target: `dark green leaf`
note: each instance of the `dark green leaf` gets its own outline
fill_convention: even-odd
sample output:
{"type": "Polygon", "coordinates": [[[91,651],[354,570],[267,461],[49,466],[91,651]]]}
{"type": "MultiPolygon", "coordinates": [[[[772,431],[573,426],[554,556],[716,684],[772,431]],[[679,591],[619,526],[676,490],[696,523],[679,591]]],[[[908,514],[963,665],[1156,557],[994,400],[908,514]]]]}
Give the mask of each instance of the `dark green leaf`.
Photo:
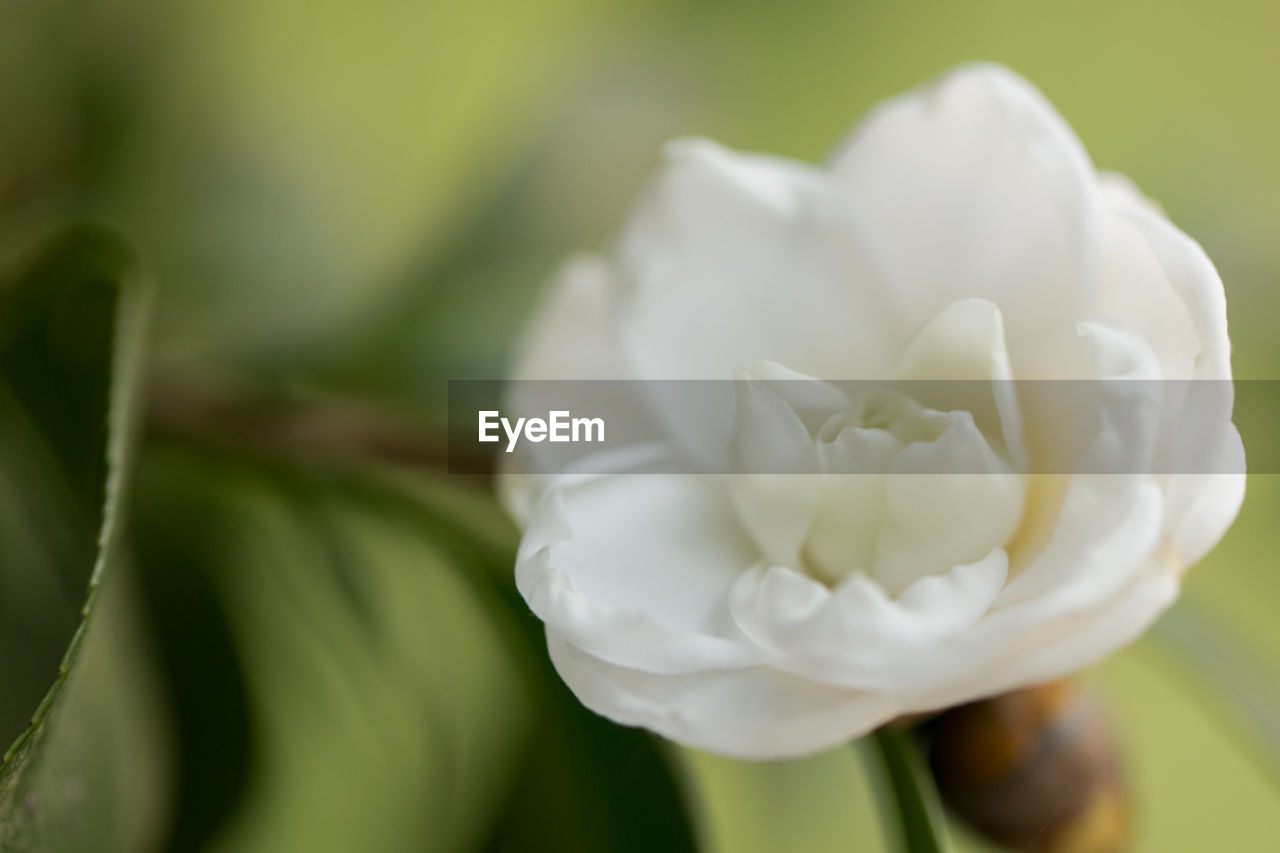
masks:
{"type": "Polygon", "coordinates": [[[902,850],[908,853],[945,853],[950,847],[946,832],[945,818],[931,777],[921,758],[918,747],[909,731],[884,727],[871,736],[883,766],[882,812],[886,826],[897,827],[897,836],[902,850]]]}
{"type": "Polygon", "coordinates": [[[127,589],[118,585],[120,522],[138,391],[143,332],[149,299],[130,252],[118,238],[98,228],[79,228],[55,239],[0,285],[0,555],[0,610],[6,635],[0,648],[0,686],[6,698],[0,722],[17,734],[17,714],[31,718],[0,764],[0,848],[7,850],[137,850],[155,823],[161,746],[154,734],[147,668],[142,660],[127,589]],[[105,581],[103,609],[93,606],[105,581]]]}
{"type": "Polygon", "coordinates": [[[190,448],[160,445],[143,456],[134,529],[162,647],[176,649],[166,667],[177,698],[181,765],[174,847],[199,847],[216,834],[222,849],[280,851],[321,849],[635,851],[693,849],[679,788],[657,741],[646,733],[615,726],[587,712],[560,682],[547,662],[540,625],[515,594],[511,580],[514,532],[485,494],[455,484],[376,470],[338,475],[250,463],[190,448]],[[211,693],[222,697],[218,714],[201,713],[211,693]]]}

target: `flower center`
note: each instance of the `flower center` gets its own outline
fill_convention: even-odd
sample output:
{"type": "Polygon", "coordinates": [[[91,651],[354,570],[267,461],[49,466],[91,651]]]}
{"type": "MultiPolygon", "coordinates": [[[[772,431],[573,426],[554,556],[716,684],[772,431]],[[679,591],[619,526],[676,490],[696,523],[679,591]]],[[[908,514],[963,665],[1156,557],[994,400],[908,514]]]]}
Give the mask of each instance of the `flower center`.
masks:
{"type": "MultiPolygon", "coordinates": [[[[769,424],[778,453],[814,463],[807,473],[747,474],[731,478],[731,493],[743,524],[760,547],[766,561],[800,570],[833,587],[855,573],[866,574],[895,596],[921,577],[946,573],[955,566],[977,561],[1010,540],[1021,518],[1025,494],[1024,478],[994,449],[967,411],[935,411],[896,391],[875,390],[851,401],[846,408],[816,419],[813,411],[797,411],[788,431],[769,424]],[[781,447],[776,442],[780,437],[807,447],[781,447]],[[811,433],[803,423],[819,424],[811,433]]],[[[751,406],[741,406],[738,430],[750,433],[751,406]]],[[[775,390],[756,387],[756,393],[774,394],[775,390]]]]}

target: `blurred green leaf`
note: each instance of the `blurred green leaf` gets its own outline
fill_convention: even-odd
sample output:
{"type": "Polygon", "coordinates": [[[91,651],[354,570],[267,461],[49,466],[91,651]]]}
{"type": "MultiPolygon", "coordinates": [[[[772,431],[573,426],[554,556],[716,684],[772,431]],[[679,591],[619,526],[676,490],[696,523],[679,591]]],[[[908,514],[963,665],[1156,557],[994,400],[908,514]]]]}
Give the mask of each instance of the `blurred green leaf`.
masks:
{"type": "MultiPolygon", "coordinates": [[[[454,557],[425,532],[326,478],[256,469],[247,464],[159,450],[145,458],[140,483],[137,534],[149,584],[177,571],[195,575],[204,582],[158,598],[159,606],[189,609],[191,590],[215,597],[240,677],[249,727],[244,792],[202,827],[216,849],[277,851],[471,849],[510,785],[512,754],[528,739],[528,697],[502,629],[464,577],[454,557]]],[[[188,718],[183,745],[201,744],[218,735],[188,718]]],[[[180,826],[173,846],[197,846],[210,840],[180,826]]],[[[185,795],[204,800],[211,791],[186,788],[185,795]]]]}
{"type": "Polygon", "coordinates": [[[515,594],[511,579],[514,533],[488,497],[446,481],[377,470],[326,474],[324,462],[306,469],[247,462],[170,442],[143,455],[134,529],[152,606],[164,646],[184,650],[166,664],[170,675],[211,662],[215,689],[201,679],[175,678],[182,768],[172,847],[239,851],[462,850],[648,851],[693,849],[678,787],[653,737],[616,726],[585,711],[553,674],[544,649],[540,625],[515,594]],[[233,697],[217,717],[199,714],[201,699],[213,692],[233,697]],[[221,757],[207,753],[210,742],[220,744],[221,757]]]}
{"type": "Polygon", "coordinates": [[[466,478],[407,476],[401,471],[379,471],[377,482],[424,527],[432,530],[437,541],[447,541],[492,592],[506,622],[514,628],[519,663],[533,701],[531,710],[533,737],[520,763],[519,777],[484,845],[488,851],[586,853],[604,850],[635,853],[659,850],[675,852],[694,850],[697,803],[689,799],[683,765],[662,740],[645,731],[620,726],[587,710],[562,682],[546,654],[544,628],[514,588],[514,550],[519,537],[508,519],[496,506],[485,482],[483,492],[470,487],[466,478]]]}
{"type": "Polygon", "coordinates": [[[142,850],[156,822],[163,748],[156,730],[147,669],[130,618],[127,588],[120,586],[120,515],[124,504],[149,291],[142,283],[132,254],[116,236],[96,228],[79,228],[54,239],[0,286],[0,532],[0,612],[6,634],[0,659],[6,725],[16,713],[35,714],[0,764],[0,848],[7,850],[142,850]],[[102,614],[93,605],[103,596],[102,614]]]}
{"type": "Polygon", "coordinates": [[[876,759],[861,741],[852,748],[841,747],[810,757],[785,761],[755,762],[738,761],[691,749],[672,748],[685,773],[687,793],[694,811],[700,849],[709,853],[769,853],[780,850],[802,850],[808,853],[845,853],[888,849],[878,813],[870,765],[876,759]]]}
{"type": "Polygon", "coordinates": [[[559,86],[595,52],[597,31],[619,13],[579,0],[546,0],[512,5],[485,0],[469,4],[276,0],[231,0],[211,6],[134,0],[111,5],[73,3],[80,37],[65,62],[82,67],[81,107],[93,139],[80,170],[91,204],[149,239],[144,245],[172,294],[163,302],[157,345],[168,354],[277,355],[299,347],[313,348],[335,331],[341,333],[397,278],[407,255],[447,245],[459,217],[487,192],[492,170],[516,155],[559,95],[559,86]]]}
{"type": "Polygon", "coordinates": [[[1235,725],[1231,714],[1222,714],[1223,697],[1213,684],[1205,683],[1190,661],[1168,649],[1156,635],[1107,660],[1090,676],[1111,715],[1123,750],[1133,813],[1135,851],[1157,853],[1173,850],[1266,850],[1280,834],[1280,785],[1255,753],[1260,748],[1235,725]]]}

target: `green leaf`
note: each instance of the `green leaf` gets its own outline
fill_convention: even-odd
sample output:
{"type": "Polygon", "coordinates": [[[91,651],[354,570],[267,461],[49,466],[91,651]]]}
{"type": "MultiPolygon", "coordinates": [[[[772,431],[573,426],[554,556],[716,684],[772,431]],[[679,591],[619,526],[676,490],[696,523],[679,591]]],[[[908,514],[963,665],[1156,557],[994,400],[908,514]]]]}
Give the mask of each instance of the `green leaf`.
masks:
{"type": "Polygon", "coordinates": [[[126,589],[116,585],[120,558],[120,520],[133,437],[142,347],[149,295],[130,251],[117,237],[98,228],[78,228],[50,242],[0,286],[0,566],[0,613],[7,630],[0,665],[7,713],[30,713],[29,722],[0,762],[0,848],[7,850],[138,850],[157,819],[161,745],[148,726],[156,706],[146,698],[150,685],[126,589]],[[136,747],[124,762],[119,751],[126,746],[136,747]],[[94,604],[102,592],[103,613],[94,604]]]}
{"type": "Polygon", "coordinates": [[[148,237],[167,286],[158,346],[230,356],[251,351],[278,368],[280,355],[298,346],[328,354],[330,334],[343,334],[389,287],[395,287],[407,255],[443,249],[461,216],[488,193],[495,170],[521,155],[523,140],[536,134],[565,80],[597,54],[601,24],[626,16],[581,0],[543,0],[515,5],[488,0],[465,4],[379,3],[376,8],[331,0],[301,4],[291,0],[226,0],[215,7],[140,0],[125,19],[106,29],[86,25],[90,58],[106,51],[114,61],[93,64],[94,75],[75,94],[89,100],[91,162],[104,177],[89,186],[100,206],[148,237]]]}
{"type": "MultiPolygon", "coordinates": [[[[1268,744],[1254,736],[1249,725],[1231,707],[1234,700],[1218,683],[1204,681],[1204,673],[1195,656],[1180,648],[1171,648],[1160,630],[1104,662],[1089,677],[1109,714],[1121,746],[1134,823],[1132,848],[1140,853],[1178,851],[1267,849],[1267,840],[1280,837],[1280,785],[1269,762],[1268,744]]],[[[1256,686],[1267,688],[1274,680],[1256,686]]]]}
{"type": "MultiPolygon", "coordinates": [[[[221,814],[199,813],[200,800],[227,793],[191,787],[191,773],[183,774],[187,803],[179,806],[179,818],[202,823],[195,829],[179,826],[172,846],[201,846],[216,832],[221,848],[235,851],[472,849],[512,781],[512,753],[528,739],[527,698],[502,628],[464,577],[452,555],[422,530],[329,479],[170,450],[144,456],[137,507],[139,551],[148,585],[165,582],[170,589],[150,600],[177,611],[176,621],[160,622],[163,644],[174,638],[183,649],[216,636],[202,617],[197,637],[184,637],[192,592],[213,599],[229,649],[250,726],[248,740],[223,747],[248,750],[238,793],[225,798],[221,814]],[[170,577],[176,571],[188,574],[186,585],[170,577]]],[[[201,749],[221,734],[202,717],[179,719],[184,750],[201,749]]],[[[203,697],[210,689],[198,680],[186,686],[203,697]]]]}
{"type": "Polygon", "coordinates": [[[306,470],[250,462],[171,443],[152,447],[142,458],[134,530],[161,646],[176,649],[166,665],[176,690],[182,771],[172,848],[199,848],[215,837],[220,849],[238,851],[369,850],[692,850],[692,837],[674,776],[656,740],[644,732],[615,726],[583,709],[554,674],[546,656],[540,625],[514,591],[511,579],[515,533],[488,497],[447,482],[380,470],[325,474],[323,460],[306,470]],[[228,697],[215,716],[201,713],[211,694],[228,697]]]}
{"type": "Polygon", "coordinates": [[[883,727],[872,735],[871,739],[883,765],[884,790],[881,798],[885,824],[896,827],[900,849],[913,853],[942,853],[950,849],[942,808],[930,774],[909,731],[883,727]]]}
{"type": "Polygon", "coordinates": [[[473,581],[490,591],[503,621],[513,627],[515,652],[531,699],[530,726],[536,733],[521,757],[518,781],[502,805],[501,815],[491,828],[484,848],[491,851],[555,851],[559,853],[593,853],[600,850],[640,853],[656,850],[675,852],[695,850],[696,803],[689,801],[686,768],[665,742],[644,730],[620,726],[587,710],[558,677],[546,653],[544,628],[515,589],[513,567],[518,534],[507,517],[497,508],[489,491],[466,487],[465,481],[445,476],[409,476],[393,470],[381,470],[369,481],[419,526],[430,530],[437,541],[446,542],[472,572],[473,581]]]}
{"type": "Polygon", "coordinates": [[[700,849],[712,853],[769,853],[780,850],[802,850],[808,853],[844,853],[885,849],[885,837],[877,811],[873,782],[864,750],[839,748],[806,758],[783,761],[747,762],[734,760],[691,749],[672,748],[685,772],[686,788],[697,826],[700,849]]]}

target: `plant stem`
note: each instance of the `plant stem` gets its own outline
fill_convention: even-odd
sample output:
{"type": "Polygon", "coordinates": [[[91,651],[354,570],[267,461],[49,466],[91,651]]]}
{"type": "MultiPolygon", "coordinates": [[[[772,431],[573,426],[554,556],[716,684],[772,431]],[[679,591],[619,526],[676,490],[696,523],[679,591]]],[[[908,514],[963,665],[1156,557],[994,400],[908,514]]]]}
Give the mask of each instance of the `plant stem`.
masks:
{"type": "Polygon", "coordinates": [[[322,469],[345,468],[373,462],[424,471],[442,471],[489,476],[492,462],[491,456],[469,456],[461,450],[449,455],[446,419],[403,410],[387,401],[320,394],[300,395],[243,385],[217,377],[177,376],[156,371],[149,381],[145,427],[150,437],[214,447],[252,457],[322,469]]]}
{"type": "Polygon", "coordinates": [[[950,850],[945,828],[945,819],[932,778],[909,731],[900,729],[882,728],[871,735],[883,769],[881,809],[886,825],[896,825],[901,849],[910,853],[945,853],[950,850]]]}

